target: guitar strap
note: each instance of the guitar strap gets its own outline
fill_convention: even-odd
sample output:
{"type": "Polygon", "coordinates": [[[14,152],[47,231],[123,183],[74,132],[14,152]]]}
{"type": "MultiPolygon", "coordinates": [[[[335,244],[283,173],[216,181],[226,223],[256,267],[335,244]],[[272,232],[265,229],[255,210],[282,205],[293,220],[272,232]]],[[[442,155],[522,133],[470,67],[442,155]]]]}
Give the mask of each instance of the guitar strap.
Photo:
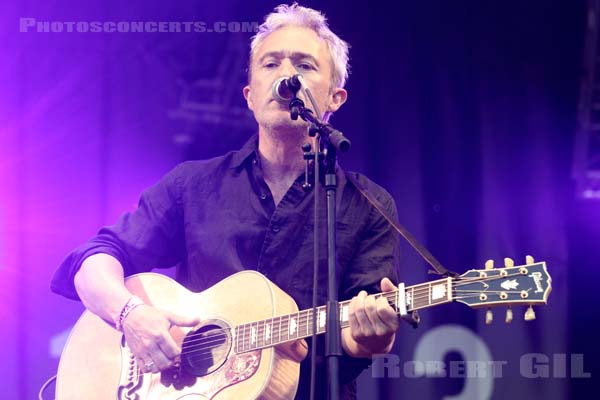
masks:
{"type": "Polygon", "coordinates": [[[447,270],[409,231],[398,222],[391,218],[381,203],[361,184],[353,173],[345,172],[346,177],[369,202],[404,239],[411,245],[428,264],[432,266],[434,270],[429,270],[428,273],[432,274],[436,274],[448,277],[456,277],[460,275],[455,272],[447,270]]]}

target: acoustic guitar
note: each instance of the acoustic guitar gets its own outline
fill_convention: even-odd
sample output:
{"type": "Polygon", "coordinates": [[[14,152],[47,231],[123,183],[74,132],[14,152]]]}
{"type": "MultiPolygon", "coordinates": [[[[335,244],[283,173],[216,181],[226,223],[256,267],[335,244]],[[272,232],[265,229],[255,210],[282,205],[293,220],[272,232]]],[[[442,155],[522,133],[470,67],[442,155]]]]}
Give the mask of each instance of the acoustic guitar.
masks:
{"type": "MultiPolygon", "coordinates": [[[[233,275],[200,293],[190,292],[172,279],[156,273],[137,274],[126,279],[126,288],[152,306],[182,315],[198,316],[201,321],[198,326],[191,328],[172,327],[171,333],[183,350],[174,366],[159,373],[144,373],[129,349],[122,333],[89,311],[85,311],[72,330],[62,354],[59,366],[56,391],[56,400],[188,400],[293,399],[297,389],[300,362],[307,352],[299,344],[302,339],[313,335],[313,320],[317,334],[325,333],[326,307],[319,307],[314,315],[312,309],[299,311],[292,298],[261,274],[254,271],[244,271],[233,275]]],[[[535,318],[531,306],[546,304],[551,288],[551,280],[544,262],[535,263],[529,256],[526,265],[516,266],[508,259],[507,267],[495,268],[486,262],[486,269],[473,269],[457,277],[448,277],[408,287],[401,285],[397,291],[380,293],[398,312],[403,314],[456,301],[475,307],[528,305],[525,320],[535,318]]],[[[348,326],[348,301],[339,302],[339,315],[342,329],[348,326]]]]}

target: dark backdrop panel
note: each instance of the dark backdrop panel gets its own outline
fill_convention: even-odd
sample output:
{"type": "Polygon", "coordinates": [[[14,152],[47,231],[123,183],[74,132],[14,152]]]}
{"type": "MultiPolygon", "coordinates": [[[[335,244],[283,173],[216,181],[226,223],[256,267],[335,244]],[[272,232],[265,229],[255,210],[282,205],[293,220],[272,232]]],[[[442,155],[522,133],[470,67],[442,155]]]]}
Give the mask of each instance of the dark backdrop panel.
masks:
{"type": "MultiPolygon", "coordinates": [[[[583,372],[597,372],[597,348],[590,328],[598,315],[594,300],[598,252],[598,203],[574,201],[570,173],[585,20],[585,1],[478,2],[452,1],[361,3],[352,6],[316,1],[302,3],[325,11],[335,32],[351,44],[352,73],[347,88],[351,96],[332,122],[353,140],[354,149],[340,160],[348,169],[362,171],[387,188],[397,201],[400,219],[449,268],[459,271],[482,267],[486,259],[494,259],[498,268],[507,256],[522,264],[527,253],[547,262],[553,278],[553,290],[548,306],[537,310],[537,321],[525,324],[519,307],[512,325],[503,324],[504,310],[497,310],[492,326],[483,325],[484,313],[453,304],[422,312],[423,325],[417,330],[402,326],[385,378],[375,368],[362,374],[359,390],[362,399],[443,399],[566,398],[570,386],[577,399],[593,380],[576,377],[580,362],[561,364],[573,354],[583,354],[583,372]],[[462,361],[503,367],[495,375],[489,370],[476,378],[450,376],[450,367],[462,361]],[[442,360],[447,372],[418,378],[409,374],[411,365],[442,360]],[[532,356],[541,366],[539,378],[529,378],[532,356]]],[[[3,5],[0,22],[0,254],[2,345],[1,384],[6,398],[34,398],[43,381],[55,372],[63,343],[82,306],[49,293],[49,277],[64,255],[104,224],[113,223],[122,211],[135,207],[139,193],[180,160],[214,156],[238,147],[256,128],[241,95],[251,33],[59,33],[19,32],[19,18],[61,21],[152,21],[257,22],[279,2],[252,4],[233,0],[217,2],[97,2],[93,4],[69,1],[19,1],[3,5]]],[[[401,278],[409,285],[430,279],[426,266],[406,244],[402,245],[401,278]]]]}

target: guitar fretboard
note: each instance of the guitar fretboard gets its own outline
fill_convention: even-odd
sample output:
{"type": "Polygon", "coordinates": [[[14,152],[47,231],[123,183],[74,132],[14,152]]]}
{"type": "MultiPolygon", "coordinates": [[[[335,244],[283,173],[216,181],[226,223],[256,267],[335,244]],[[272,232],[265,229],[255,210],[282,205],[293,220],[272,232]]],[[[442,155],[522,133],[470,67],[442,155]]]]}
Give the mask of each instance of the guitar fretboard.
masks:
{"type": "MultiPolygon", "coordinates": [[[[235,327],[235,353],[241,353],[274,346],[279,344],[312,336],[314,323],[316,323],[316,334],[323,334],[326,330],[327,313],[325,305],[317,308],[315,316],[313,319],[313,309],[304,310],[294,313],[239,325],[235,327]]],[[[405,303],[408,312],[450,302],[452,301],[452,278],[445,278],[408,287],[405,290],[405,303]]],[[[349,326],[348,314],[350,301],[339,302],[340,328],[349,326]]],[[[385,297],[390,305],[398,312],[399,296],[398,291],[375,294],[376,298],[385,297]]]]}

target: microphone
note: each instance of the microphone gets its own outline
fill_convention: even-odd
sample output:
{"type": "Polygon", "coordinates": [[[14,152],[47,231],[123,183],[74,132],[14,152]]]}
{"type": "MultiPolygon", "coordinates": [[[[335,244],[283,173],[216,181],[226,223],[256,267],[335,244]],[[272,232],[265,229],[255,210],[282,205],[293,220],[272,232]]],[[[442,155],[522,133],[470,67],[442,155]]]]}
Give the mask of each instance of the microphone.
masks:
{"type": "Polygon", "coordinates": [[[301,83],[299,79],[300,74],[296,74],[291,77],[282,77],[276,80],[273,85],[272,90],[272,94],[275,99],[279,102],[287,102],[295,97],[296,93],[301,89],[301,83]]]}

